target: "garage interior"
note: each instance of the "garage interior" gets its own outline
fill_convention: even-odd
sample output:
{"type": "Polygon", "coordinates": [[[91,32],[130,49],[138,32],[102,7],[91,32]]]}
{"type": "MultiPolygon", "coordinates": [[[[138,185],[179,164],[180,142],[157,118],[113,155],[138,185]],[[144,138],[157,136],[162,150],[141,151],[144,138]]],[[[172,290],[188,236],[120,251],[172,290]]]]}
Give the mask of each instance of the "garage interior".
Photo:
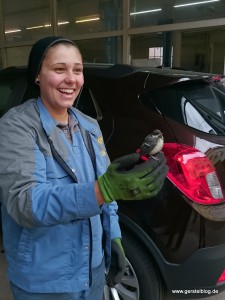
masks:
{"type": "Polygon", "coordinates": [[[160,0],[156,1],[138,0],[37,0],[30,1],[0,0],[0,68],[8,67],[13,65],[18,66],[26,65],[29,51],[34,42],[42,37],[50,35],[60,35],[76,41],[83,54],[84,62],[91,63],[122,63],[136,65],[174,67],[197,71],[224,74],[225,46],[225,0],[209,0],[205,1],[189,0],[160,0]]]}
{"type": "MultiPolygon", "coordinates": [[[[139,66],[171,67],[203,72],[217,73],[225,75],[225,0],[158,0],[152,1],[144,0],[33,0],[0,0],[0,69],[11,66],[26,66],[31,47],[40,38],[51,35],[66,37],[76,42],[82,52],[85,63],[121,63],[139,66]]],[[[0,235],[0,265],[2,271],[0,275],[0,299],[12,300],[6,276],[6,265],[1,237],[0,235]]]]}

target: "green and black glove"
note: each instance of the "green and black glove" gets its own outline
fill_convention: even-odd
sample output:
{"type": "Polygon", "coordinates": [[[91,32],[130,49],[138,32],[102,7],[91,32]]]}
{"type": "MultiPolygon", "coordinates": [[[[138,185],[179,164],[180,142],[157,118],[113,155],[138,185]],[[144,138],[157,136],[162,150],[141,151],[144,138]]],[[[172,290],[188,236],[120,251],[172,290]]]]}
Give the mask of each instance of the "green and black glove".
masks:
{"type": "Polygon", "coordinates": [[[119,238],[113,238],[111,242],[111,262],[109,271],[107,275],[106,276],[106,283],[108,287],[112,287],[121,282],[123,276],[125,271],[126,263],[126,259],[124,250],[121,243],[121,239],[119,238]]]}
{"type": "Polygon", "coordinates": [[[139,155],[136,153],[130,154],[117,159],[110,164],[105,174],[104,174],[98,178],[99,187],[103,195],[104,199],[106,203],[110,203],[115,200],[142,200],[151,198],[159,193],[162,187],[168,171],[168,167],[166,164],[166,159],[162,151],[157,154],[153,158],[148,159],[150,160],[140,162],[139,155]]]}

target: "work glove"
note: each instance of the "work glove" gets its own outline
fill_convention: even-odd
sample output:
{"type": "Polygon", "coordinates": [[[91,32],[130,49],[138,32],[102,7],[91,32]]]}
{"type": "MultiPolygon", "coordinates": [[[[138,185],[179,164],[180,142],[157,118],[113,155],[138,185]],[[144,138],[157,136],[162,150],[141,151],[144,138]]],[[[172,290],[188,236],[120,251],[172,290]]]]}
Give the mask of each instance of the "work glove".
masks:
{"type": "Polygon", "coordinates": [[[108,287],[112,287],[121,282],[123,276],[125,271],[126,263],[126,259],[124,250],[121,243],[121,239],[119,238],[113,238],[111,242],[111,262],[109,271],[107,275],[106,276],[106,283],[108,287]]]}
{"type": "Polygon", "coordinates": [[[98,178],[99,186],[103,196],[106,203],[110,203],[115,200],[142,200],[151,198],[159,193],[162,187],[168,171],[168,167],[166,164],[166,159],[163,153],[164,152],[160,152],[156,154],[155,153],[154,158],[150,157],[150,159],[145,161],[141,161],[139,155],[136,153],[124,156],[113,161],[109,166],[105,174],[104,174],[98,178]]]}

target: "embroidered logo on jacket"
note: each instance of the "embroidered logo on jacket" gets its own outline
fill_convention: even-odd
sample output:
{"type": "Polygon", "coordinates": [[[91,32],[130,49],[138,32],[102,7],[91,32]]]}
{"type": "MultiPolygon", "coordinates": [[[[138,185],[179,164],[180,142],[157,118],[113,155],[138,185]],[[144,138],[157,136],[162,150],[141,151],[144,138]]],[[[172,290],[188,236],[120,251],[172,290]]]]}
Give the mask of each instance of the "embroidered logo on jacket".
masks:
{"type": "Polygon", "coordinates": [[[97,139],[99,144],[103,144],[103,137],[101,136],[102,137],[98,137],[98,139],[97,139]]]}

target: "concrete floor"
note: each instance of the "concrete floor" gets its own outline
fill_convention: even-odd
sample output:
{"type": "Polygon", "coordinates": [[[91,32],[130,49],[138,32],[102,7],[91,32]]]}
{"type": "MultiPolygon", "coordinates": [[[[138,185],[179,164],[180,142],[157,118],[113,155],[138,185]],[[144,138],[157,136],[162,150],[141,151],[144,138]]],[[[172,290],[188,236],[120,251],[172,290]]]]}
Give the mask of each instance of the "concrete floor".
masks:
{"type": "MultiPolygon", "coordinates": [[[[2,237],[0,233],[0,300],[13,300],[10,290],[8,281],[7,280],[6,272],[7,264],[5,259],[5,255],[3,250],[2,241],[2,237]]],[[[225,300],[225,291],[215,296],[214,296],[203,298],[201,299],[208,300],[225,300]]],[[[170,296],[167,297],[169,298],[164,300],[172,300],[175,299],[170,296]]],[[[193,299],[188,299],[191,300],[195,300],[193,299]]]]}

